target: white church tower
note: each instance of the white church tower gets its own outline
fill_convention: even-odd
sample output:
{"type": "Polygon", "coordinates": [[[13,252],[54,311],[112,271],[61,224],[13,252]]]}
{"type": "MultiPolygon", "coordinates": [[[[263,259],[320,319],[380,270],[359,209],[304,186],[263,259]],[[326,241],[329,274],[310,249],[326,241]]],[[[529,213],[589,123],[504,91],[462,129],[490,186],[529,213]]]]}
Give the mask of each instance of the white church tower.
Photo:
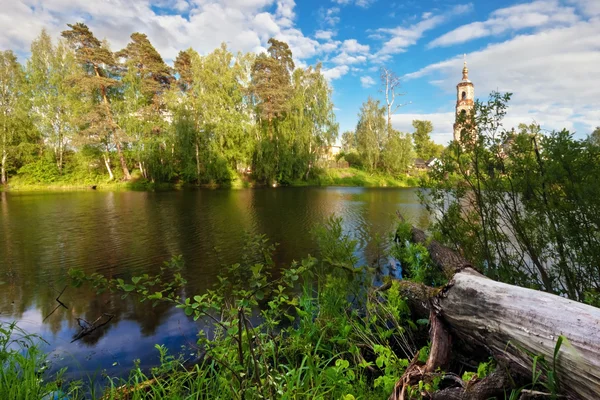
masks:
{"type": "Polygon", "coordinates": [[[469,116],[474,106],[474,85],[468,78],[468,70],[466,60],[466,55],[464,55],[464,66],[462,72],[462,80],[457,85],[457,96],[456,111],[454,127],[454,141],[461,142],[461,133],[462,127],[458,122],[459,117],[461,114],[469,116]]]}

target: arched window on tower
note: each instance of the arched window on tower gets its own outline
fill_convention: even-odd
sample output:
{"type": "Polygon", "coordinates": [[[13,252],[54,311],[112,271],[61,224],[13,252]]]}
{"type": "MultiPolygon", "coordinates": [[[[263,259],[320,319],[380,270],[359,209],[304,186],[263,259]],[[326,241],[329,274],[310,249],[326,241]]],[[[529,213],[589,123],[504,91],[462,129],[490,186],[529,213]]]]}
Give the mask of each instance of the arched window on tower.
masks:
{"type": "Polygon", "coordinates": [[[464,117],[466,116],[466,110],[462,109],[464,110],[461,110],[461,116],[464,117]]]}
{"type": "Polygon", "coordinates": [[[465,100],[466,98],[466,93],[464,90],[462,93],[462,100],[465,100]]]}

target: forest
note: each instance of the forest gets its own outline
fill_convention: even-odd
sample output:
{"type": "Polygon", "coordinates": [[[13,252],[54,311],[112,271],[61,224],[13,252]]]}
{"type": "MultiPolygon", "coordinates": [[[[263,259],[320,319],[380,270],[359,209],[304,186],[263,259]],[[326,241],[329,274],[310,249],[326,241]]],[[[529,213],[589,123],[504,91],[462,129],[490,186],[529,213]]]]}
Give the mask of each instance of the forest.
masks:
{"type": "MultiPolygon", "coordinates": [[[[267,53],[232,53],[225,45],[204,56],[191,49],[181,51],[170,68],[144,33],[133,33],[125,49],[113,52],[106,41],[100,41],[86,25],[78,23],[68,26],[56,44],[45,30],[31,43],[31,55],[23,66],[11,50],[0,53],[1,176],[2,185],[15,176],[24,184],[74,183],[91,184],[100,182],[141,180],[149,182],[208,184],[225,184],[239,177],[263,184],[288,184],[318,176],[327,166],[329,148],[336,143],[338,132],[330,86],[323,76],[320,65],[296,69],[291,50],[286,43],[270,38],[267,53]]],[[[439,155],[443,147],[432,142],[429,136],[433,129],[430,121],[415,121],[413,135],[392,129],[391,116],[400,104],[393,102],[401,81],[392,71],[381,68],[386,104],[369,97],[359,112],[356,132],[344,132],[342,139],[344,152],[337,157],[352,167],[396,176],[406,174],[415,157],[429,158],[439,155]]]]}

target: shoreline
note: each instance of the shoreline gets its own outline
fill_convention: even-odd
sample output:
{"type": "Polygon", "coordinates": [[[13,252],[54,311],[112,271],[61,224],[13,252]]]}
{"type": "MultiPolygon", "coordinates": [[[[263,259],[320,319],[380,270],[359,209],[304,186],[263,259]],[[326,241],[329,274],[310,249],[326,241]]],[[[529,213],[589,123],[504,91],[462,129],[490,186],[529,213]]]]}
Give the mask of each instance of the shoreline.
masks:
{"type": "MultiPolygon", "coordinates": [[[[271,187],[271,185],[257,183],[237,177],[229,183],[221,184],[203,184],[199,185],[179,182],[174,183],[164,182],[153,183],[149,181],[138,179],[130,181],[97,182],[93,183],[20,183],[17,177],[17,182],[13,185],[10,180],[7,186],[0,186],[0,192],[26,193],[37,192],[67,192],[98,191],[107,192],[134,191],[155,192],[206,189],[229,189],[233,190],[271,187]]],[[[400,177],[375,173],[371,174],[365,171],[351,168],[342,170],[338,169],[327,170],[323,174],[305,181],[296,181],[285,184],[275,184],[273,188],[286,187],[353,187],[392,188],[418,188],[420,175],[412,176],[408,174],[400,177]]]]}

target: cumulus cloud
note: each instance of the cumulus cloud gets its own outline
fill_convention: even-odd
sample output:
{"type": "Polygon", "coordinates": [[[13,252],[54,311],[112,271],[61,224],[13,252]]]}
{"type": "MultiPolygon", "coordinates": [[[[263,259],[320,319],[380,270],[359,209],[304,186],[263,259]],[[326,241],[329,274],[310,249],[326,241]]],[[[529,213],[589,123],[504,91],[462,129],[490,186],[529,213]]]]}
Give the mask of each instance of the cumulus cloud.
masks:
{"type": "Polygon", "coordinates": [[[346,65],[341,65],[331,68],[326,68],[322,70],[322,73],[325,78],[329,81],[335,80],[340,78],[346,74],[349,71],[349,67],[346,65]]]}
{"type": "Polygon", "coordinates": [[[439,144],[447,145],[453,138],[453,134],[454,112],[445,112],[443,113],[406,113],[392,115],[392,124],[393,128],[401,132],[411,133],[415,130],[412,125],[412,120],[427,120],[432,122],[434,128],[431,137],[433,141],[439,144]]]}
{"type": "MultiPolygon", "coordinates": [[[[547,129],[572,129],[580,127],[584,130],[578,136],[584,136],[600,123],[600,85],[594,84],[600,81],[600,21],[594,17],[586,21],[579,21],[567,27],[558,27],[545,29],[529,34],[522,34],[501,43],[491,44],[480,50],[469,54],[467,58],[470,71],[470,77],[474,84],[478,97],[485,99],[491,91],[512,92],[513,96],[506,121],[506,126],[514,126],[521,122],[530,123],[535,121],[547,129]]],[[[452,91],[459,79],[462,66],[462,57],[458,56],[425,67],[415,72],[405,75],[404,79],[426,78],[431,79],[435,85],[446,91],[452,91]]]]}
{"type": "Polygon", "coordinates": [[[429,43],[428,47],[449,46],[488,36],[494,36],[510,32],[517,32],[525,29],[569,25],[579,20],[575,7],[563,5],[557,0],[541,0],[530,3],[526,3],[499,9],[491,13],[488,20],[481,22],[474,22],[459,27],[437,38],[429,43]]]}
{"type": "Polygon", "coordinates": [[[376,82],[372,77],[368,76],[362,76],[360,79],[361,84],[363,88],[368,88],[376,84],[376,82]]]}
{"type": "Polygon", "coordinates": [[[269,36],[288,41],[296,60],[312,57],[322,51],[318,41],[307,37],[298,29],[294,27],[295,4],[294,0],[156,0],[112,0],[108,1],[66,0],[19,0],[5,2],[0,18],[0,49],[12,48],[22,54],[28,53],[30,43],[44,27],[55,37],[59,37],[61,31],[67,29],[66,23],[85,22],[97,37],[108,39],[113,49],[123,48],[129,40],[130,34],[137,31],[145,32],[166,60],[173,60],[181,49],[192,47],[201,53],[210,52],[224,42],[234,51],[263,51],[269,36]]]}
{"type": "Polygon", "coordinates": [[[417,23],[407,27],[403,25],[393,28],[381,28],[376,31],[388,38],[375,56],[384,61],[389,59],[389,55],[405,52],[407,48],[417,43],[424,33],[437,27],[452,17],[466,13],[472,10],[472,3],[455,6],[445,13],[434,15],[430,13],[424,13],[420,21],[417,23]]]}
{"type": "Polygon", "coordinates": [[[356,39],[348,39],[350,40],[345,40],[342,45],[342,50],[347,52],[350,53],[368,53],[370,48],[369,45],[363,45],[359,43],[356,39]]]}
{"type": "Polygon", "coordinates": [[[317,30],[314,35],[316,39],[329,40],[331,40],[336,34],[336,32],[331,30],[317,30]]]}
{"type": "Polygon", "coordinates": [[[351,55],[347,53],[344,51],[341,52],[330,61],[332,62],[339,65],[348,65],[360,63],[364,63],[367,59],[368,58],[364,55],[351,55]]]}

